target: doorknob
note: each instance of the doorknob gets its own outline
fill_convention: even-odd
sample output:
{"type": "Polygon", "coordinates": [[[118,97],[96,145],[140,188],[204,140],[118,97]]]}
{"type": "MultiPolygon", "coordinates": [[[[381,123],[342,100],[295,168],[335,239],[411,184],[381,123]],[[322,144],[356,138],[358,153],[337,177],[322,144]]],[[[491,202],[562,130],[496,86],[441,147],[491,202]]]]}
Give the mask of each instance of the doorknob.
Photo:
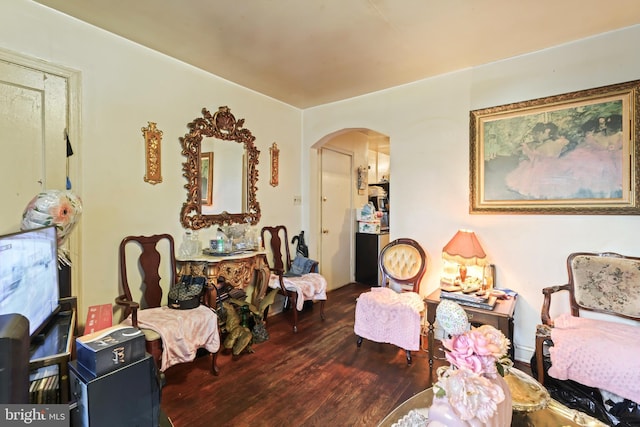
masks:
{"type": "Polygon", "coordinates": [[[327,229],[323,229],[322,232],[324,234],[328,234],[329,232],[329,230],[327,229]]]}

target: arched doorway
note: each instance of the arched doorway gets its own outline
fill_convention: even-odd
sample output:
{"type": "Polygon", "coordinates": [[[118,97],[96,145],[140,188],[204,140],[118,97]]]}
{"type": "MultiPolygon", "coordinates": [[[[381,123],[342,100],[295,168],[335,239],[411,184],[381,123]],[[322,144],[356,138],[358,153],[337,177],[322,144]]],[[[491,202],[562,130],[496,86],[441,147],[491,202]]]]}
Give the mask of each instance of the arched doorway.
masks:
{"type": "MultiPolygon", "coordinates": [[[[354,211],[368,202],[368,193],[366,186],[359,189],[357,183],[357,171],[359,167],[369,169],[374,154],[377,162],[377,153],[381,151],[386,155],[387,166],[390,151],[389,137],[368,129],[344,129],[326,136],[313,146],[319,153],[318,179],[319,197],[318,213],[320,234],[320,259],[322,272],[328,280],[330,289],[335,289],[355,280],[355,235],[357,227],[354,211]]],[[[386,175],[390,175],[387,168],[386,175]]]]}

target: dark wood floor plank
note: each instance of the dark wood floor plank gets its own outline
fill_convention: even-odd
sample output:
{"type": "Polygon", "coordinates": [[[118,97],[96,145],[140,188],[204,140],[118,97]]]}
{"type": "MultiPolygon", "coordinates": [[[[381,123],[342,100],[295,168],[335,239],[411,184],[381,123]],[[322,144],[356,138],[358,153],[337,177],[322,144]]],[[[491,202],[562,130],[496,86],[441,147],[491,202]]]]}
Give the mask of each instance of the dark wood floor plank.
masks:
{"type": "Polygon", "coordinates": [[[254,347],[254,354],[244,354],[236,361],[226,354],[219,354],[220,376],[216,377],[207,373],[210,366],[209,357],[200,357],[193,362],[172,367],[166,373],[167,383],[162,391],[162,408],[176,427],[247,426],[374,426],[398,405],[415,394],[429,387],[427,353],[423,351],[413,353],[413,365],[407,366],[404,351],[391,345],[364,341],[361,348],[357,348],[353,330],[356,297],[369,288],[358,284],[350,284],[329,293],[325,310],[327,319],[321,322],[318,306],[299,314],[298,334],[292,332],[290,312],[269,317],[267,328],[271,339],[254,347]]]}

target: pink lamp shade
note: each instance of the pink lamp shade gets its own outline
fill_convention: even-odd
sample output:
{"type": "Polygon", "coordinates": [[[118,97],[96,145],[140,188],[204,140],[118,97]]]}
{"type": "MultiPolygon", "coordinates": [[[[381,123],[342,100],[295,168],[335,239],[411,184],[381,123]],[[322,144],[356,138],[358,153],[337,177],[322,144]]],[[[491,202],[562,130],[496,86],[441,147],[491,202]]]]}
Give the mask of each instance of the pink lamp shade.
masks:
{"type": "Polygon", "coordinates": [[[468,265],[476,265],[481,266],[486,263],[486,255],[479,242],[475,234],[471,230],[458,230],[458,231],[443,249],[442,257],[446,260],[459,264],[459,268],[460,280],[464,283],[466,279],[468,265]]]}
{"type": "Polygon", "coordinates": [[[473,231],[460,229],[444,248],[442,255],[444,259],[463,265],[482,265],[486,263],[486,255],[473,231]]]}

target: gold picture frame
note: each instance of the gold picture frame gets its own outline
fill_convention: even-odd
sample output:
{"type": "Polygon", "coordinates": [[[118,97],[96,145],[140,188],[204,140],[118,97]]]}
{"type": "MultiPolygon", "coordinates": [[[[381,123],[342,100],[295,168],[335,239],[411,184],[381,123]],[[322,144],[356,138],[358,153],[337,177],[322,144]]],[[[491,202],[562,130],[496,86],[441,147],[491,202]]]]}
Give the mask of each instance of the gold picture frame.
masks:
{"type": "Polygon", "coordinates": [[[213,206],[213,179],[214,157],[214,152],[202,152],[200,158],[200,165],[201,201],[202,205],[213,206]]]}
{"type": "Polygon", "coordinates": [[[619,214],[640,215],[640,184],[639,180],[640,142],[640,80],[488,108],[470,111],[470,214],[619,214]]]}

